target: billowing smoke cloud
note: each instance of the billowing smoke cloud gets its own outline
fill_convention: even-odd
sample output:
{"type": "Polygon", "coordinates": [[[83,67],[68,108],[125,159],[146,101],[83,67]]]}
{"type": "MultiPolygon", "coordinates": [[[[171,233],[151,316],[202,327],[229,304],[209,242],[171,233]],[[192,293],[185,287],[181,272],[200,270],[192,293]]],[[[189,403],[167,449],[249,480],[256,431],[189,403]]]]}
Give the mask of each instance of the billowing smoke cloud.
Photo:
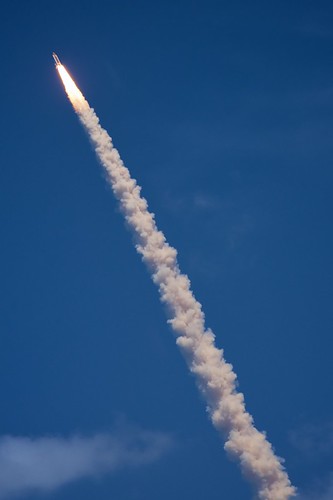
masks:
{"type": "Polygon", "coordinates": [[[126,429],[126,432],[116,432],[112,434],[96,434],[90,437],[86,437],[78,435],[67,438],[61,437],[41,437],[35,438],[4,436],[0,438],[0,499],[35,492],[51,492],[69,483],[83,478],[96,477],[112,472],[120,468],[144,465],[155,461],[168,451],[172,445],[172,438],[165,434],[134,429],[126,429]]]}
{"type": "Polygon", "coordinates": [[[169,322],[176,336],[176,341],[182,352],[190,370],[195,376],[198,387],[207,404],[207,409],[213,424],[226,441],[225,448],[230,457],[239,461],[244,474],[255,486],[259,498],[267,500],[285,500],[295,495],[295,489],[291,484],[280,459],[276,456],[264,433],[259,432],[254,426],[252,417],[245,409],[243,394],[236,391],[236,376],[231,365],[224,360],[223,351],[214,346],[215,337],[211,330],[205,328],[205,320],[201,305],[195,298],[190,288],[190,279],[179,271],[176,250],[168,244],[163,233],[157,229],[153,214],[149,212],[146,200],[140,196],[140,188],[124,165],[107,132],[100,126],[98,118],[70,77],[63,66],[57,68],[63,80],[66,91],[81,122],[88,133],[98,158],[107,173],[108,178],[128,225],[134,233],[137,250],[150,271],[154,282],[158,287],[162,301],[167,307],[169,315],[169,322]]]}

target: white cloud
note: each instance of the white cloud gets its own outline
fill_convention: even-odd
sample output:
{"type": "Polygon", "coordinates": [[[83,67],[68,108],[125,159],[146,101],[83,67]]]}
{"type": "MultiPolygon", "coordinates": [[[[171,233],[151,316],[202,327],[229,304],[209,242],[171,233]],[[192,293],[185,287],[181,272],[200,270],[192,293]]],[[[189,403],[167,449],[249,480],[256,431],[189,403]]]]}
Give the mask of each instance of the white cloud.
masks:
{"type": "Polygon", "coordinates": [[[113,471],[119,468],[144,465],[155,461],[168,451],[172,445],[172,440],[170,436],[162,433],[145,431],[131,428],[111,434],[103,433],[87,437],[76,435],[67,438],[63,437],[39,437],[35,438],[6,436],[0,437],[0,499],[15,495],[20,495],[34,491],[52,491],[66,484],[83,478],[99,476],[113,471]]]}

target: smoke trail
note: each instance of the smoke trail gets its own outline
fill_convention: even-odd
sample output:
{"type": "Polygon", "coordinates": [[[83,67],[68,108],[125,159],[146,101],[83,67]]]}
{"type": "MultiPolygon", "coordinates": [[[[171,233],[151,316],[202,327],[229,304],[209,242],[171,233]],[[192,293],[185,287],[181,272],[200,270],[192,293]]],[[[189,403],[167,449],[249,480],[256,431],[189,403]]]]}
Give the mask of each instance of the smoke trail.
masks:
{"type": "Polygon", "coordinates": [[[140,196],[140,188],[124,165],[107,132],[100,126],[98,118],[63,66],[57,66],[69,98],[82,124],[88,133],[99,161],[105,169],[113,191],[128,224],[135,236],[136,248],[150,271],[154,282],[158,287],[162,302],[166,304],[170,317],[168,321],[176,335],[176,342],[183,354],[190,370],[195,376],[198,387],[205,400],[212,423],[225,440],[225,449],[230,457],[239,461],[244,474],[255,486],[259,500],[286,500],[296,495],[296,490],[291,484],[280,458],[276,456],[264,433],[259,432],[254,426],[252,416],[246,411],[243,394],[236,391],[236,376],[231,365],[224,360],[223,351],[214,346],[215,337],[210,329],[206,329],[201,305],[195,298],[190,288],[190,279],[179,271],[176,250],[168,244],[163,233],[157,229],[153,214],[149,212],[146,200],[140,196]]]}

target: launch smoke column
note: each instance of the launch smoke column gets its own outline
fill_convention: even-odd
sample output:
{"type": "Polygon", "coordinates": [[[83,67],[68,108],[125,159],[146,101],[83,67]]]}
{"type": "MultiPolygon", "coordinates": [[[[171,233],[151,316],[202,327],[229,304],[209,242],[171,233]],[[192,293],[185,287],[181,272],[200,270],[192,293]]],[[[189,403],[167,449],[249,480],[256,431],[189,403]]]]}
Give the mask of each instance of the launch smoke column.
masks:
{"type": "Polygon", "coordinates": [[[152,279],[158,287],[162,302],[166,304],[170,317],[169,322],[176,336],[176,342],[183,354],[190,370],[194,375],[200,392],[206,401],[209,414],[214,426],[225,440],[225,448],[230,457],[239,461],[244,475],[254,484],[259,499],[268,500],[286,500],[296,495],[281,461],[274,453],[264,433],[259,432],[254,426],[252,416],[246,411],[243,394],[236,391],[236,376],[231,365],[224,360],[223,350],[217,348],[214,343],[215,337],[211,330],[205,328],[205,320],[201,305],[195,298],[190,288],[190,279],[179,271],[176,250],[168,244],[163,233],[157,229],[153,214],[149,212],[146,200],[140,196],[140,188],[124,165],[107,132],[100,126],[98,118],[64,67],[56,61],[56,66],[65,87],[66,92],[82,124],[88,133],[99,161],[105,169],[113,191],[118,201],[127,223],[133,232],[137,249],[152,275],[152,279]]]}

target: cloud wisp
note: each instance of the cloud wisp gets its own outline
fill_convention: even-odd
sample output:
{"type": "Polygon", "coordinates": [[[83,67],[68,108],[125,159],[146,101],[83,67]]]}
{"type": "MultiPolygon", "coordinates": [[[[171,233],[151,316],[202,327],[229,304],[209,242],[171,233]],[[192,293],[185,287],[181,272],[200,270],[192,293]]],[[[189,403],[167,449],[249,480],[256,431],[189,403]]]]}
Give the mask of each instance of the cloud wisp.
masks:
{"type": "Polygon", "coordinates": [[[290,432],[289,438],[291,443],[298,452],[302,454],[303,459],[305,458],[309,461],[315,462],[321,459],[325,459],[329,456],[333,456],[333,422],[329,421],[321,424],[308,423],[297,428],[290,432]]]}
{"type": "Polygon", "coordinates": [[[296,500],[333,500],[333,472],[325,478],[317,478],[314,482],[312,488],[305,491],[300,491],[298,496],[296,500]]]}
{"type": "Polygon", "coordinates": [[[325,422],[309,422],[298,426],[290,432],[289,439],[291,444],[295,450],[295,455],[302,469],[306,468],[307,472],[306,478],[307,484],[300,488],[298,500],[333,500],[333,472],[331,467],[333,456],[333,421],[327,421],[325,422]]]}
{"type": "Polygon", "coordinates": [[[74,435],[70,437],[24,437],[4,436],[0,438],[0,498],[2,499],[34,492],[51,492],[67,484],[85,478],[96,478],[123,468],[145,465],[156,461],[172,448],[173,440],[168,434],[146,431],[139,429],[132,429],[120,432],[95,434],[91,436],[74,435]]]}
{"type": "Polygon", "coordinates": [[[262,500],[285,500],[295,495],[295,491],[282,464],[282,460],[277,457],[265,434],[256,429],[251,415],[246,411],[243,394],[237,391],[237,378],[232,366],[225,361],[222,350],[215,347],[215,337],[212,331],[205,326],[205,317],[201,306],[192,293],[189,278],[180,271],[177,259],[177,251],[169,245],[163,233],[157,228],[153,214],[149,211],[147,202],[140,194],[141,190],[124,165],[107,132],[101,127],[97,116],[63,66],[59,65],[57,69],[62,79],[68,96],[81,122],[88,134],[99,160],[106,172],[114,194],[119,204],[126,221],[134,236],[137,250],[150,271],[153,282],[157,285],[162,302],[166,305],[169,316],[168,321],[176,336],[176,342],[183,354],[190,371],[195,377],[200,392],[206,402],[209,415],[214,426],[225,440],[225,448],[230,457],[238,461],[245,476],[255,487],[258,497],[262,500]]]}

